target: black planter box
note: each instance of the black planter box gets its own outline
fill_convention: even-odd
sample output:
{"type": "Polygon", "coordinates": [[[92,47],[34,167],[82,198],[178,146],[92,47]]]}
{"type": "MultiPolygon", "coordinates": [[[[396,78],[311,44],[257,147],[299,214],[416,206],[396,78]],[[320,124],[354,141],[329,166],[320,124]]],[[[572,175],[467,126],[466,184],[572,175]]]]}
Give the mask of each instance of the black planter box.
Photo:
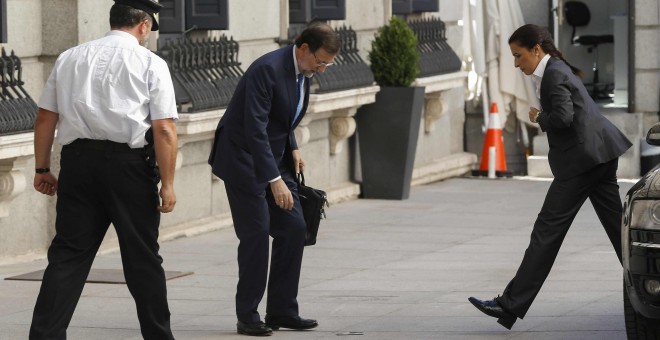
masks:
{"type": "Polygon", "coordinates": [[[424,101],[425,87],[381,87],[380,92],[376,94],[376,99],[375,103],[362,106],[358,111],[355,117],[357,124],[358,137],[362,174],[361,190],[363,198],[388,199],[405,199],[409,197],[412,175],[424,101]]]}

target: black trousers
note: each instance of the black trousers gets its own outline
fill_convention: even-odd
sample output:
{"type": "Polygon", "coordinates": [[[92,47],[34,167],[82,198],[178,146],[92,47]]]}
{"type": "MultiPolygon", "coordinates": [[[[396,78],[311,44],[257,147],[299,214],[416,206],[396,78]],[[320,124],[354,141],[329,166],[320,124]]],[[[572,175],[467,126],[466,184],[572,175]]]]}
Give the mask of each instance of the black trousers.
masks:
{"type": "Polygon", "coordinates": [[[114,225],[118,237],[125,278],[129,290],[135,301],[143,339],[174,339],[170,327],[170,313],[168,307],[164,272],[157,242],[160,214],[157,209],[159,198],[153,169],[148,167],[142,150],[131,150],[127,145],[110,142],[78,140],[62,149],[56,209],[56,234],[48,250],[48,264],[36,303],[29,338],[34,339],[66,339],[66,331],[80,296],[94,258],[110,224],[114,225]]]}
{"type": "Polygon", "coordinates": [[[517,273],[505,289],[503,295],[497,299],[504,309],[522,319],[526,314],[548,275],[553,265],[562,243],[576,215],[587,198],[589,198],[604,229],[621,263],[621,235],[622,207],[616,175],[618,164],[618,158],[609,162],[598,165],[585,173],[572,178],[562,180],[554,179],[548,191],[542,208],[534,225],[530,242],[517,273]]]}
{"type": "Polygon", "coordinates": [[[259,304],[263,297],[267,284],[268,290],[266,313],[275,316],[298,316],[297,295],[305,240],[306,228],[297,192],[297,186],[292,172],[280,166],[283,179],[292,193],[295,207],[290,211],[279,208],[275,203],[270,187],[260,193],[249,193],[230,183],[224,182],[229,201],[236,234],[240,241],[238,252],[239,280],[237,285],[236,302],[236,312],[238,320],[247,323],[256,323],[260,321],[260,316],[257,310],[259,304]],[[273,237],[270,273],[268,264],[269,252],[269,235],[273,237]]]}

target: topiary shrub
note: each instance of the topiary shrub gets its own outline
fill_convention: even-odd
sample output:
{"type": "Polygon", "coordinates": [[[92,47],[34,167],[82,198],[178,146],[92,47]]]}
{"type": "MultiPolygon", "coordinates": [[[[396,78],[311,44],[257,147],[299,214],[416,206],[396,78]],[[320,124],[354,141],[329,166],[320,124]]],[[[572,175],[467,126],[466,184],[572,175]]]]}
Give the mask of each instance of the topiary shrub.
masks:
{"type": "Polygon", "coordinates": [[[393,86],[406,87],[411,85],[415,80],[419,72],[419,60],[420,56],[417,48],[418,40],[411,28],[403,20],[393,16],[388,24],[380,28],[377,33],[375,38],[372,42],[372,49],[368,54],[369,63],[376,82],[381,86],[393,86]]]}

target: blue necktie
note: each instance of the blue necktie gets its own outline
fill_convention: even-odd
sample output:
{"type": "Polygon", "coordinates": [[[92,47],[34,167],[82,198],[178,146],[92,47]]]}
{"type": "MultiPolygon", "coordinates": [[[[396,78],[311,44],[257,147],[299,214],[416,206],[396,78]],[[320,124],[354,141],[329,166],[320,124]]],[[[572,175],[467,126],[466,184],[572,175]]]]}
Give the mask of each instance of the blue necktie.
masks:
{"type": "Polygon", "coordinates": [[[304,99],[302,93],[303,88],[304,84],[304,76],[301,72],[298,76],[298,93],[299,101],[296,110],[294,118],[292,122],[292,126],[295,123],[299,116],[301,112],[303,105],[304,99]]]}

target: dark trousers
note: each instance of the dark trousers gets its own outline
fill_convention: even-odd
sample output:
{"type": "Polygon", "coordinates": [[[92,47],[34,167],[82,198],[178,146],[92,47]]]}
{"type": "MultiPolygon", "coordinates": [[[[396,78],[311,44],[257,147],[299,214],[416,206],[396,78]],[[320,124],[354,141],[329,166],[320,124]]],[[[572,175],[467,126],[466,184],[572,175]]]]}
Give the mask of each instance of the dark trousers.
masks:
{"type": "Polygon", "coordinates": [[[540,290],[552,267],[564,239],[576,215],[587,198],[589,198],[604,229],[621,263],[621,236],[622,206],[616,176],[618,164],[618,158],[607,163],[601,164],[584,173],[572,178],[560,180],[556,179],[552,182],[548,191],[542,208],[534,225],[530,242],[518,271],[506,288],[502,296],[497,298],[503,308],[521,318],[525,316],[537,294],[540,290]]]}
{"type": "Polygon", "coordinates": [[[279,208],[275,203],[269,187],[260,193],[249,193],[230,183],[225,183],[236,234],[240,241],[238,252],[239,280],[237,285],[236,302],[236,312],[238,320],[247,323],[256,323],[261,320],[257,309],[267,286],[268,290],[266,313],[275,316],[298,316],[297,295],[305,240],[306,228],[297,192],[297,187],[292,172],[281,168],[282,176],[293,196],[294,208],[290,211],[279,208]],[[270,274],[268,270],[269,246],[269,235],[273,237],[270,274]]]}
{"type": "Polygon", "coordinates": [[[62,149],[56,209],[56,234],[48,250],[48,264],[36,303],[29,339],[66,339],[66,331],[80,296],[94,258],[110,224],[114,225],[118,237],[125,278],[128,288],[134,298],[143,338],[156,340],[174,339],[170,328],[170,314],[167,301],[165,278],[157,241],[160,214],[157,210],[159,198],[153,170],[148,167],[142,151],[131,150],[125,145],[109,142],[93,141],[87,144],[76,141],[62,149]]]}

